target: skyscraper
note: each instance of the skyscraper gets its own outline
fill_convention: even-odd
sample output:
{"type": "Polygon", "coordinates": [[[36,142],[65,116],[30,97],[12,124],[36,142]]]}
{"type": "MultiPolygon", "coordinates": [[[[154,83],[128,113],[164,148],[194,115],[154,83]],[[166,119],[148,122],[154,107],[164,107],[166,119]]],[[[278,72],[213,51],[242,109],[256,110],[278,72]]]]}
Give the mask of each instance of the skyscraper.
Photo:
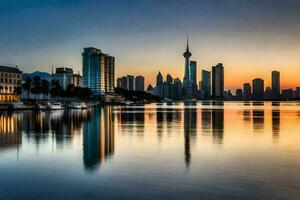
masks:
{"type": "Polygon", "coordinates": [[[216,98],[223,98],[224,86],[224,68],[222,63],[220,63],[215,66],[212,67],[212,96],[216,98]]]}
{"type": "Polygon", "coordinates": [[[143,76],[136,76],[135,79],[135,90],[138,91],[144,91],[144,84],[145,80],[143,76]]]}
{"type": "Polygon", "coordinates": [[[264,96],[264,80],[259,78],[255,78],[252,82],[253,90],[253,99],[256,100],[262,100],[264,96]]]}
{"type": "Polygon", "coordinates": [[[197,89],[197,62],[195,61],[190,61],[190,74],[191,84],[193,96],[195,96],[197,89]]]}
{"type": "Polygon", "coordinates": [[[187,43],[186,50],[183,54],[183,55],[185,59],[185,70],[183,82],[183,96],[187,98],[192,97],[192,88],[191,83],[190,66],[190,58],[192,55],[189,50],[188,36],[187,39],[187,43]]]}
{"type": "Polygon", "coordinates": [[[244,83],[243,88],[243,100],[250,100],[251,98],[251,87],[250,83],[244,83]]]}
{"type": "Polygon", "coordinates": [[[114,57],[108,55],[103,53],[100,49],[97,49],[93,47],[86,47],[88,48],[84,48],[82,55],[83,69],[82,67],[83,77],[83,83],[84,87],[88,87],[89,88],[93,91],[94,95],[104,95],[102,94],[113,92],[114,88],[114,73],[115,61],[114,57]]]}
{"type": "Polygon", "coordinates": [[[201,88],[200,88],[203,92],[203,97],[205,98],[209,98],[211,94],[211,81],[210,72],[205,70],[202,70],[201,77],[201,88]]]}
{"type": "Polygon", "coordinates": [[[113,93],[114,91],[115,73],[115,58],[107,54],[105,54],[105,63],[104,76],[105,92],[108,93],[113,93]]]}
{"type": "Polygon", "coordinates": [[[134,76],[130,75],[127,75],[127,89],[130,90],[134,90],[134,76]]]}
{"type": "Polygon", "coordinates": [[[160,71],[157,75],[156,80],[156,86],[158,86],[163,83],[163,77],[160,71]]]}
{"type": "Polygon", "coordinates": [[[272,71],[272,99],[279,99],[280,97],[280,72],[278,71],[272,71]]]}
{"type": "Polygon", "coordinates": [[[168,73],[166,77],[166,81],[168,84],[172,84],[173,83],[173,79],[171,75],[169,74],[168,73]]]}

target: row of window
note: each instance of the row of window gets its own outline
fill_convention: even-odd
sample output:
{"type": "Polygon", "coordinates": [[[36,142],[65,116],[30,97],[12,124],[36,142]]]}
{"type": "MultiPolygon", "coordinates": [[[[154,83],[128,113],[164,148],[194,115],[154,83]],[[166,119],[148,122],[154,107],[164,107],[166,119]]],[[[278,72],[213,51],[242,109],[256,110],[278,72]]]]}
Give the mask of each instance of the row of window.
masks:
{"type": "Polygon", "coordinates": [[[19,100],[19,96],[13,95],[0,95],[0,101],[18,101],[19,100]]]}
{"type": "Polygon", "coordinates": [[[7,86],[4,87],[0,85],[0,93],[13,93],[14,91],[15,89],[16,91],[16,86],[12,87],[11,86],[7,87],[7,86]]]}
{"type": "Polygon", "coordinates": [[[0,83],[16,84],[21,84],[21,80],[15,79],[1,78],[0,79],[0,83]]]}
{"type": "Polygon", "coordinates": [[[0,76],[5,77],[19,78],[22,76],[19,74],[5,73],[0,73],[0,76]]]}

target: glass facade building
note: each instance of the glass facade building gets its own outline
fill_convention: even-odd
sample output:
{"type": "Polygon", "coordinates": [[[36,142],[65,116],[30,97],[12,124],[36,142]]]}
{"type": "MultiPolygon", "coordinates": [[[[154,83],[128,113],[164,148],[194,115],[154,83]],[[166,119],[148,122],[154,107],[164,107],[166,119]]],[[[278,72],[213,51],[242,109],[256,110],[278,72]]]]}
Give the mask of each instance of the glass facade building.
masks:
{"type": "Polygon", "coordinates": [[[106,54],[104,54],[101,50],[91,47],[87,47],[89,48],[84,48],[82,55],[83,66],[82,70],[83,74],[83,83],[84,87],[87,87],[91,89],[95,95],[101,95],[115,91],[114,90],[114,78],[115,58],[106,54]]]}

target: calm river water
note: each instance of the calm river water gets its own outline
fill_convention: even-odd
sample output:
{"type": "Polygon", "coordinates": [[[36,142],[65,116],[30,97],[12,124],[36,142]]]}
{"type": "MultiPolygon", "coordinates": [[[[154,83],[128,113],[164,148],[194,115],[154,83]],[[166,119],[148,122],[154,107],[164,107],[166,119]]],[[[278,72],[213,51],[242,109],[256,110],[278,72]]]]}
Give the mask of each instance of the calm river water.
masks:
{"type": "Polygon", "coordinates": [[[0,199],[158,199],[300,199],[300,103],[273,102],[199,102],[193,105],[176,104],[172,105],[159,104],[131,107],[110,106],[88,110],[45,111],[41,112],[26,111],[10,112],[0,112],[0,199]]]}

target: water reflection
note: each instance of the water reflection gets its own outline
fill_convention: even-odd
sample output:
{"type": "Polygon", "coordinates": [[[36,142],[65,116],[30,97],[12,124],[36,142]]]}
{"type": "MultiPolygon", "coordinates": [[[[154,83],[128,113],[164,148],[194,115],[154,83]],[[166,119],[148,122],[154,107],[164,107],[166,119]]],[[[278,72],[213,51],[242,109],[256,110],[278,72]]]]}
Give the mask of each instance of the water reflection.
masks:
{"type": "Polygon", "coordinates": [[[98,168],[102,161],[109,158],[113,155],[114,151],[114,130],[112,112],[112,107],[106,107],[102,109],[96,109],[92,114],[91,120],[89,120],[84,124],[83,133],[83,160],[85,168],[89,171],[93,171],[93,170],[98,168]]]}
{"type": "Polygon", "coordinates": [[[197,133],[197,111],[195,107],[185,107],[184,110],[184,149],[185,161],[186,167],[188,167],[190,166],[191,158],[191,140],[195,141],[197,133]]]}

